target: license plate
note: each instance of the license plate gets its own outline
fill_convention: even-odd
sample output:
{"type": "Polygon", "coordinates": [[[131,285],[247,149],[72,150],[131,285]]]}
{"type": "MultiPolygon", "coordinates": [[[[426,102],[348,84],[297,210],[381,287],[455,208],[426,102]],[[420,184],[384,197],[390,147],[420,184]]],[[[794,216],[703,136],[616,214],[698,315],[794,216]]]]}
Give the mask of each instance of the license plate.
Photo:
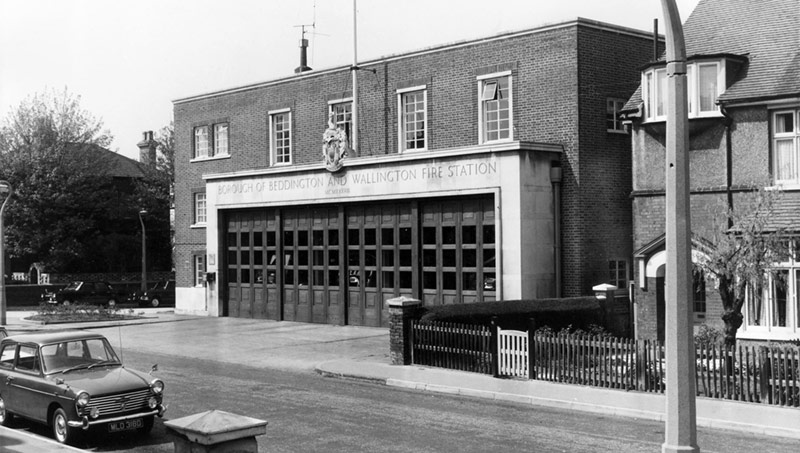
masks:
{"type": "Polygon", "coordinates": [[[143,421],[140,417],[136,419],[127,420],[116,422],[112,422],[108,424],[108,430],[111,432],[115,432],[133,430],[138,429],[143,427],[143,421]]]}

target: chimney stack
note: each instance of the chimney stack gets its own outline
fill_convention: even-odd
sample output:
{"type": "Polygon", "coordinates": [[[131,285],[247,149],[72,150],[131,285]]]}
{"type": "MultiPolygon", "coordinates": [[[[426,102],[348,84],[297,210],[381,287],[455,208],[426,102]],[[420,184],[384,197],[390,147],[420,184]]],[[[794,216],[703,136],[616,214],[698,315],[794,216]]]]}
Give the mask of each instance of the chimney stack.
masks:
{"type": "Polygon", "coordinates": [[[307,54],[308,40],[303,38],[300,41],[300,65],[293,71],[297,74],[308,71],[312,70],[307,64],[307,54]]]}
{"type": "Polygon", "coordinates": [[[139,155],[140,162],[150,166],[155,166],[156,162],[156,155],[157,143],[153,137],[153,131],[143,131],[143,140],[137,144],[140,150],[140,157],[139,155]]]}

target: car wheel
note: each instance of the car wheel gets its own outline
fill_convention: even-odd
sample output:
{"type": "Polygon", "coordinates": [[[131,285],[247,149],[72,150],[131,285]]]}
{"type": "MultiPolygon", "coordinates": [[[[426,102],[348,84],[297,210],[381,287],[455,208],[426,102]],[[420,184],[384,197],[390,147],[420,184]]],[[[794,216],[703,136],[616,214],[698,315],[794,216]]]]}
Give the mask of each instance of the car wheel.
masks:
{"type": "Polygon", "coordinates": [[[62,444],[68,444],[73,442],[77,433],[75,429],[68,426],[68,419],[65,411],[59,407],[53,413],[51,421],[51,426],[55,440],[62,444]]]}
{"type": "Polygon", "coordinates": [[[149,433],[153,429],[155,417],[153,416],[148,416],[143,419],[143,425],[141,429],[141,432],[145,434],[149,433]]]}
{"type": "Polygon", "coordinates": [[[117,303],[116,299],[112,298],[110,298],[107,302],[108,309],[109,308],[115,308],[117,304],[117,303]]]}
{"type": "Polygon", "coordinates": [[[9,426],[10,423],[13,417],[11,413],[7,411],[4,400],[2,396],[0,396],[0,426],[9,426]]]}
{"type": "Polygon", "coordinates": [[[151,301],[151,306],[154,307],[158,307],[160,304],[160,299],[156,297],[153,297],[151,301]]]}
{"type": "Polygon", "coordinates": [[[72,300],[68,299],[64,299],[63,303],[61,304],[64,306],[70,306],[73,302],[72,300]]]}

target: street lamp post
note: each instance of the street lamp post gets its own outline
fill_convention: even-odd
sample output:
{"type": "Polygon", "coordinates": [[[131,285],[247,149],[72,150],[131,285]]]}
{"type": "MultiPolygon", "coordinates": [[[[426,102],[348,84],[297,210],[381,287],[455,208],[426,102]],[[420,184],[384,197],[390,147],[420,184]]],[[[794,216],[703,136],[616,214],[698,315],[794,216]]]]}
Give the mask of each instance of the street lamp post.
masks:
{"type": "Polygon", "coordinates": [[[662,445],[662,453],[695,453],[700,451],[696,441],[695,356],[690,308],[693,294],[692,288],[691,235],[689,180],[688,88],[685,44],[683,30],[675,0],[661,0],[666,26],[667,113],[666,130],[666,207],[665,331],[666,387],[665,441],[662,445]]]}
{"type": "Polygon", "coordinates": [[[2,199],[2,205],[0,205],[0,325],[7,325],[7,315],[6,317],[7,307],[5,285],[5,259],[4,236],[4,229],[3,216],[6,204],[12,193],[12,186],[6,181],[0,179],[0,199],[2,199]]]}
{"type": "Polygon", "coordinates": [[[141,248],[141,270],[142,274],[141,279],[141,284],[140,288],[142,292],[146,292],[147,288],[146,259],[146,234],[145,225],[142,216],[147,214],[147,210],[140,210],[138,213],[142,231],[141,248]]]}

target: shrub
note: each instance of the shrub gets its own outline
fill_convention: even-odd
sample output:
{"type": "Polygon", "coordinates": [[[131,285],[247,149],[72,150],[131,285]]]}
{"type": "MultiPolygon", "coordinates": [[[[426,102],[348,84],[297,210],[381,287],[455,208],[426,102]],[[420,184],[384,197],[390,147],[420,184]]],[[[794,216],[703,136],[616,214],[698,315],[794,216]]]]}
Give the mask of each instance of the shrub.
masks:
{"type": "Polygon", "coordinates": [[[422,321],[440,321],[478,325],[490,325],[492,318],[496,317],[499,326],[504,329],[528,330],[530,319],[534,319],[537,325],[559,330],[566,328],[573,331],[575,326],[581,329],[589,329],[593,325],[599,326],[603,321],[603,310],[598,300],[592,296],[571,298],[522,300],[495,302],[485,302],[469,304],[461,304],[425,307],[422,321]]]}
{"type": "Polygon", "coordinates": [[[706,347],[714,345],[720,345],[724,343],[724,334],[718,329],[709,326],[703,323],[698,329],[698,330],[694,337],[695,346],[701,346],[706,347]]]}

